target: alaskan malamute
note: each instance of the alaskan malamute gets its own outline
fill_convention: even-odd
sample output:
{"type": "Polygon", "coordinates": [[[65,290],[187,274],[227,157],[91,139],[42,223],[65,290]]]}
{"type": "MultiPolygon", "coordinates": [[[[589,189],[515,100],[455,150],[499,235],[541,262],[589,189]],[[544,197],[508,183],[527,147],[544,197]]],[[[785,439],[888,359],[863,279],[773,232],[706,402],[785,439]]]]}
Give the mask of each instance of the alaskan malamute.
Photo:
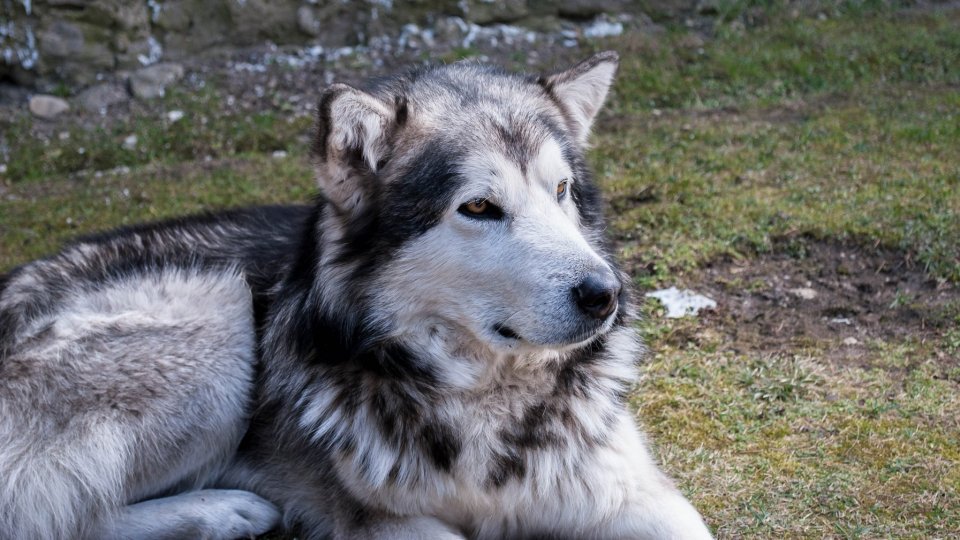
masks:
{"type": "Polygon", "coordinates": [[[517,75],[474,62],[419,68],[360,89],[336,83],[321,94],[314,150],[321,196],[310,206],[254,208],[130,228],[79,240],[54,256],[19,267],[0,279],[0,536],[10,539],[248,537],[279,527],[309,538],[711,538],[698,513],[655,465],[625,401],[641,351],[632,324],[627,282],[605,246],[601,199],[583,157],[588,133],[617,70],[618,56],[608,51],[551,76],[517,75]]]}

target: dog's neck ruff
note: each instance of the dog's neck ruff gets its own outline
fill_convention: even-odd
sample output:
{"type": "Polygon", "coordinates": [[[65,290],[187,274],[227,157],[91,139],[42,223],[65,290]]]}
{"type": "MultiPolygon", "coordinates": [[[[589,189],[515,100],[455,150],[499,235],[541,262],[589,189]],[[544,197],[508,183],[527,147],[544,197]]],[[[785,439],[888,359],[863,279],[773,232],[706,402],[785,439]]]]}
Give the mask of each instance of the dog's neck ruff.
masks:
{"type": "Polygon", "coordinates": [[[515,481],[540,487],[555,485],[561,476],[572,473],[579,456],[593,448],[606,446],[611,427],[623,413],[624,397],[635,377],[633,364],[638,351],[632,330],[620,325],[602,339],[559,360],[538,365],[504,357],[489,364],[471,379],[473,385],[458,388],[443,381],[463,359],[427,357],[416,355],[412,349],[393,340],[382,341],[341,365],[317,365],[309,370],[314,373],[294,395],[299,396],[288,410],[296,415],[288,419],[310,434],[311,444],[323,451],[339,476],[356,496],[381,500],[411,500],[411,496],[384,497],[384,493],[416,494],[423,508],[394,508],[396,512],[432,511],[431,504],[448,504],[464,493],[493,498],[505,486],[515,481]],[[558,464],[556,470],[531,468],[539,452],[548,452],[558,464]]]}

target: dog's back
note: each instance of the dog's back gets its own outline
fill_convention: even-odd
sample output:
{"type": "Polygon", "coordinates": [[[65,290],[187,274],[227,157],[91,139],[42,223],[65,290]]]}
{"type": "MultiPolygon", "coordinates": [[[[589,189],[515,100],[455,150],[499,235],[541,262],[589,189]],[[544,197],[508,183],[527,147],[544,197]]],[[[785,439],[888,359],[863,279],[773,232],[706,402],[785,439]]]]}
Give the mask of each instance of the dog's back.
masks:
{"type": "MultiPolygon", "coordinates": [[[[265,296],[299,240],[299,231],[310,211],[305,207],[264,207],[138,226],[79,239],[57,255],[19,267],[0,280],[0,319],[3,329],[0,363],[0,487],[0,526],[3,538],[55,538],[148,535],[150,519],[145,522],[126,504],[168,491],[201,487],[219,472],[244,433],[252,395],[255,361],[255,298],[265,296]]],[[[276,518],[272,506],[249,493],[210,492],[205,499],[227,506],[236,523],[216,522],[227,531],[236,524],[236,533],[247,534],[239,513],[258,517],[255,524],[266,531],[276,518]]],[[[171,501],[166,506],[171,519],[182,519],[203,507],[197,500],[171,501]]]]}

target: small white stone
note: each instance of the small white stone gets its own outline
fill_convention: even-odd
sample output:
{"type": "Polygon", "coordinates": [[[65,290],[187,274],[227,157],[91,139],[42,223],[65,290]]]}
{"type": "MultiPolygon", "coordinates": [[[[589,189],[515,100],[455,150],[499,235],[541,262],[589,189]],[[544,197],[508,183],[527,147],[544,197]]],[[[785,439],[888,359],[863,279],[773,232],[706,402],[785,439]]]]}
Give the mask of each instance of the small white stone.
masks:
{"type": "Polygon", "coordinates": [[[287,152],[283,150],[277,150],[272,153],[272,157],[277,159],[281,159],[287,157],[287,152]]]}
{"type": "Polygon", "coordinates": [[[623,24],[619,22],[611,22],[601,18],[596,20],[584,29],[584,35],[589,38],[601,38],[621,35],[624,29],[623,24]]]}
{"type": "Polygon", "coordinates": [[[170,123],[174,123],[184,118],[185,114],[182,110],[172,110],[166,113],[166,118],[170,123]]]}
{"type": "Polygon", "coordinates": [[[857,345],[860,343],[859,342],[856,338],[852,337],[846,337],[842,342],[843,344],[847,346],[852,346],[857,345]]]}
{"type": "Polygon", "coordinates": [[[829,320],[829,324],[833,324],[852,325],[852,321],[848,318],[841,318],[837,317],[839,318],[834,318],[829,320]]]}
{"type": "Polygon", "coordinates": [[[675,287],[660,290],[645,294],[646,297],[654,298],[660,301],[667,310],[666,318],[678,318],[689,315],[695,315],[702,309],[715,309],[717,304],[714,300],[689,290],[679,290],[675,287]]]}
{"type": "Polygon", "coordinates": [[[134,150],[136,147],[138,142],[138,138],[134,133],[125,137],[122,145],[124,149],[129,150],[134,150]]]}
{"type": "Polygon", "coordinates": [[[170,63],[159,63],[138,70],[130,76],[130,89],[132,94],[139,99],[151,99],[164,96],[167,88],[182,79],[184,75],[184,68],[180,64],[170,63]]]}
{"type": "Polygon", "coordinates": [[[810,288],[805,287],[801,288],[788,289],[788,293],[805,300],[810,300],[814,299],[819,295],[816,291],[810,288]]]}

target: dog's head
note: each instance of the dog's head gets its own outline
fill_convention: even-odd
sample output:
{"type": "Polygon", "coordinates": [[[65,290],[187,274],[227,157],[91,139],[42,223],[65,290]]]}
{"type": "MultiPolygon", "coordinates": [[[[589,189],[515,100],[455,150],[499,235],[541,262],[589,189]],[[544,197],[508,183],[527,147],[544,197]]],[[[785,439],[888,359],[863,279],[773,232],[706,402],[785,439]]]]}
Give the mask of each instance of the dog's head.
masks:
{"type": "Polygon", "coordinates": [[[327,249],[326,264],[340,268],[345,280],[328,285],[361,297],[369,319],[393,333],[451,330],[461,339],[480,343],[496,351],[561,350],[584,344],[611,327],[623,308],[624,283],[603,247],[600,199],[583,157],[590,127],[606,96],[619,62],[616,54],[607,51],[564,71],[540,77],[513,74],[472,62],[425,68],[360,89],[338,84],[326,89],[319,106],[319,127],[315,144],[319,183],[329,209],[326,225],[336,247],[327,249]]]}

